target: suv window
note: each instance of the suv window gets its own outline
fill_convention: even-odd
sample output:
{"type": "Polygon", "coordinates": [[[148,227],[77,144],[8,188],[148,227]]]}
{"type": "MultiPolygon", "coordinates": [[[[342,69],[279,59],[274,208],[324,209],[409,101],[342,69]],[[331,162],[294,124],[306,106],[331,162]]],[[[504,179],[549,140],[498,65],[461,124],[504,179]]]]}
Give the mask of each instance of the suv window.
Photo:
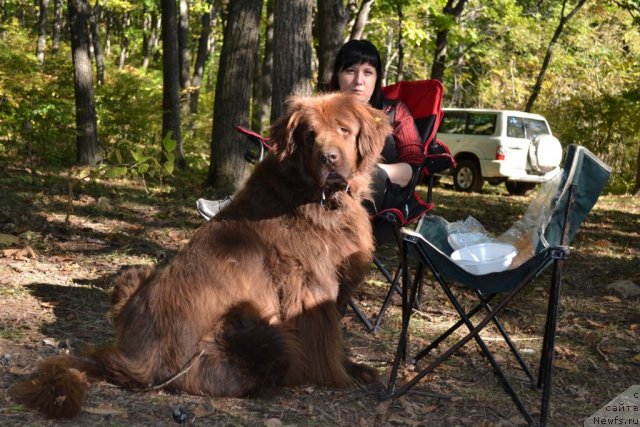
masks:
{"type": "Polygon", "coordinates": [[[466,113],[462,112],[447,112],[444,116],[438,129],[438,132],[442,133],[446,133],[463,134],[465,130],[466,118],[466,113]]]}
{"type": "Polygon", "coordinates": [[[475,135],[493,135],[495,131],[496,123],[496,114],[486,113],[469,113],[468,118],[467,129],[467,133],[475,135]]]}
{"type": "Polygon", "coordinates": [[[533,141],[538,135],[545,134],[550,134],[548,127],[544,121],[535,119],[525,118],[524,121],[525,129],[526,133],[526,137],[533,141]]]}
{"type": "Polygon", "coordinates": [[[508,116],[507,119],[507,136],[514,138],[525,138],[525,129],[522,117],[508,116]]]}

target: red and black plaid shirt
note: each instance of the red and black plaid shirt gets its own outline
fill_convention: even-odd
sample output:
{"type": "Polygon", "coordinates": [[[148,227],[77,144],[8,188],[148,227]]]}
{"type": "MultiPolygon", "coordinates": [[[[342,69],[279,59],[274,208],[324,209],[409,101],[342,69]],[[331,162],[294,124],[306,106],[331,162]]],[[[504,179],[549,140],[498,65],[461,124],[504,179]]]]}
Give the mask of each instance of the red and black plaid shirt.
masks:
{"type": "Polygon", "coordinates": [[[419,166],[424,159],[423,148],[420,137],[412,116],[407,106],[400,101],[396,101],[394,105],[389,108],[389,111],[384,111],[388,114],[395,109],[394,121],[392,124],[394,128],[393,135],[395,142],[398,156],[397,162],[407,163],[414,166],[419,166]]]}

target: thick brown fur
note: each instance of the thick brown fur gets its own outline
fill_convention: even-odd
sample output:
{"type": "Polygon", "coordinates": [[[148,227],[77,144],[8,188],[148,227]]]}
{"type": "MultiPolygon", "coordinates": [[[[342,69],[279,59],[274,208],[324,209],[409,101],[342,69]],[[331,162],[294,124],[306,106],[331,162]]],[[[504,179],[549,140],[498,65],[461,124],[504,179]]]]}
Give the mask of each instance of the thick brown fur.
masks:
{"type": "Polygon", "coordinates": [[[165,389],[215,396],[251,396],[276,387],[310,383],[321,386],[342,387],[375,380],[375,371],[348,361],[343,347],[338,306],[344,306],[351,292],[368,271],[373,254],[370,220],[360,201],[369,194],[369,173],[379,154],[385,137],[391,130],[385,115],[347,94],[332,94],[313,97],[294,97],[288,100],[288,112],[272,126],[271,137],[276,151],[259,164],[245,186],[215,218],[198,229],[192,239],[163,270],[140,266],[123,273],[115,282],[112,298],[112,315],[115,326],[115,344],[83,356],[61,356],[42,363],[34,379],[13,387],[15,399],[52,417],[71,417],[79,412],[87,384],[85,376],[103,379],[126,388],[138,389],[160,384],[196,361],[185,374],[166,385],[165,389]]]}

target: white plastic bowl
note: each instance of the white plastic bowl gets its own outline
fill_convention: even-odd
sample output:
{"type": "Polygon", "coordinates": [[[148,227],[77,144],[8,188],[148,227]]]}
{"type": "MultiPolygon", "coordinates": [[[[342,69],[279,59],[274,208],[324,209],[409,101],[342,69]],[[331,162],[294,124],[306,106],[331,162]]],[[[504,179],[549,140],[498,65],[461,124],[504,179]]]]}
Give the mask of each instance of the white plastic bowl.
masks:
{"type": "Polygon", "coordinates": [[[463,232],[459,233],[453,233],[448,235],[448,241],[451,247],[455,250],[460,249],[464,247],[478,244],[483,243],[487,243],[491,240],[488,236],[480,232],[463,232]]]}
{"type": "Polygon", "coordinates": [[[482,275],[506,270],[510,265],[517,252],[516,248],[512,245],[503,243],[482,243],[461,248],[455,251],[451,255],[451,259],[461,267],[470,273],[476,275],[482,275]]]}

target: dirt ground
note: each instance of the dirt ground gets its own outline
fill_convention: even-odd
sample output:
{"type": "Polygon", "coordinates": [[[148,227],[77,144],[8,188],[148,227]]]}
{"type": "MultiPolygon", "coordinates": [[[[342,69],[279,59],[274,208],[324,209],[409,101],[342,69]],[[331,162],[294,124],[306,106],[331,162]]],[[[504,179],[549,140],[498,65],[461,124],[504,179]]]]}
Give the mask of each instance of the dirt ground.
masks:
{"type": "MultiPolygon", "coordinates": [[[[92,385],[81,415],[72,420],[53,423],[13,402],[8,392],[12,384],[27,377],[42,358],[110,341],[112,331],[108,318],[108,293],[114,274],[130,265],[166,261],[183,245],[201,223],[193,204],[204,192],[188,177],[176,177],[177,184],[144,187],[140,182],[114,181],[70,182],[63,174],[17,167],[0,169],[0,425],[110,425],[174,425],[173,412],[182,410],[188,423],[204,425],[273,426],[315,425],[366,426],[395,425],[521,425],[525,422],[474,344],[467,345],[405,396],[382,402],[378,397],[383,385],[347,390],[320,389],[310,386],[284,390],[269,398],[228,399],[167,393],[163,391],[139,393],[122,390],[106,383],[92,385]]],[[[582,425],[585,418],[632,385],[640,383],[640,298],[617,293],[607,287],[615,281],[630,281],[640,286],[640,200],[623,196],[604,196],[582,226],[565,267],[557,340],[550,425],[582,425]]],[[[507,196],[505,190],[485,186],[485,193],[468,195],[453,192],[446,184],[435,188],[436,213],[452,222],[472,215],[494,234],[506,230],[523,212],[531,198],[507,196]]],[[[387,380],[397,344],[400,322],[399,302],[397,297],[377,334],[369,334],[351,312],[343,319],[346,341],[351,357],[378,369],[382,384],[387,380]]],[[[535,364],[540,352],[548,278],[545,274],[520,295],[501,319],[528,361],[535,364]]],[[[455,311],[429,275],[422,307],[412,316],[409,354],[413,354],[453,323],[455,311]]],[[[493,328],[482,335],[535,415],[539,410],[539,394],[533,390],[493,328]]],[[[357,296],[361,306],[373,316],[386,291],[382,277],[374,268],[357,296]]],[[[382,247],[379,254],[387,265],[398,262],[393,247],[382,247]]],[[[412,365],[401,367],[400,382],[412,377],[412,365]]],[[[434,355],[444,352],[440,346],[434,355]]]]}

